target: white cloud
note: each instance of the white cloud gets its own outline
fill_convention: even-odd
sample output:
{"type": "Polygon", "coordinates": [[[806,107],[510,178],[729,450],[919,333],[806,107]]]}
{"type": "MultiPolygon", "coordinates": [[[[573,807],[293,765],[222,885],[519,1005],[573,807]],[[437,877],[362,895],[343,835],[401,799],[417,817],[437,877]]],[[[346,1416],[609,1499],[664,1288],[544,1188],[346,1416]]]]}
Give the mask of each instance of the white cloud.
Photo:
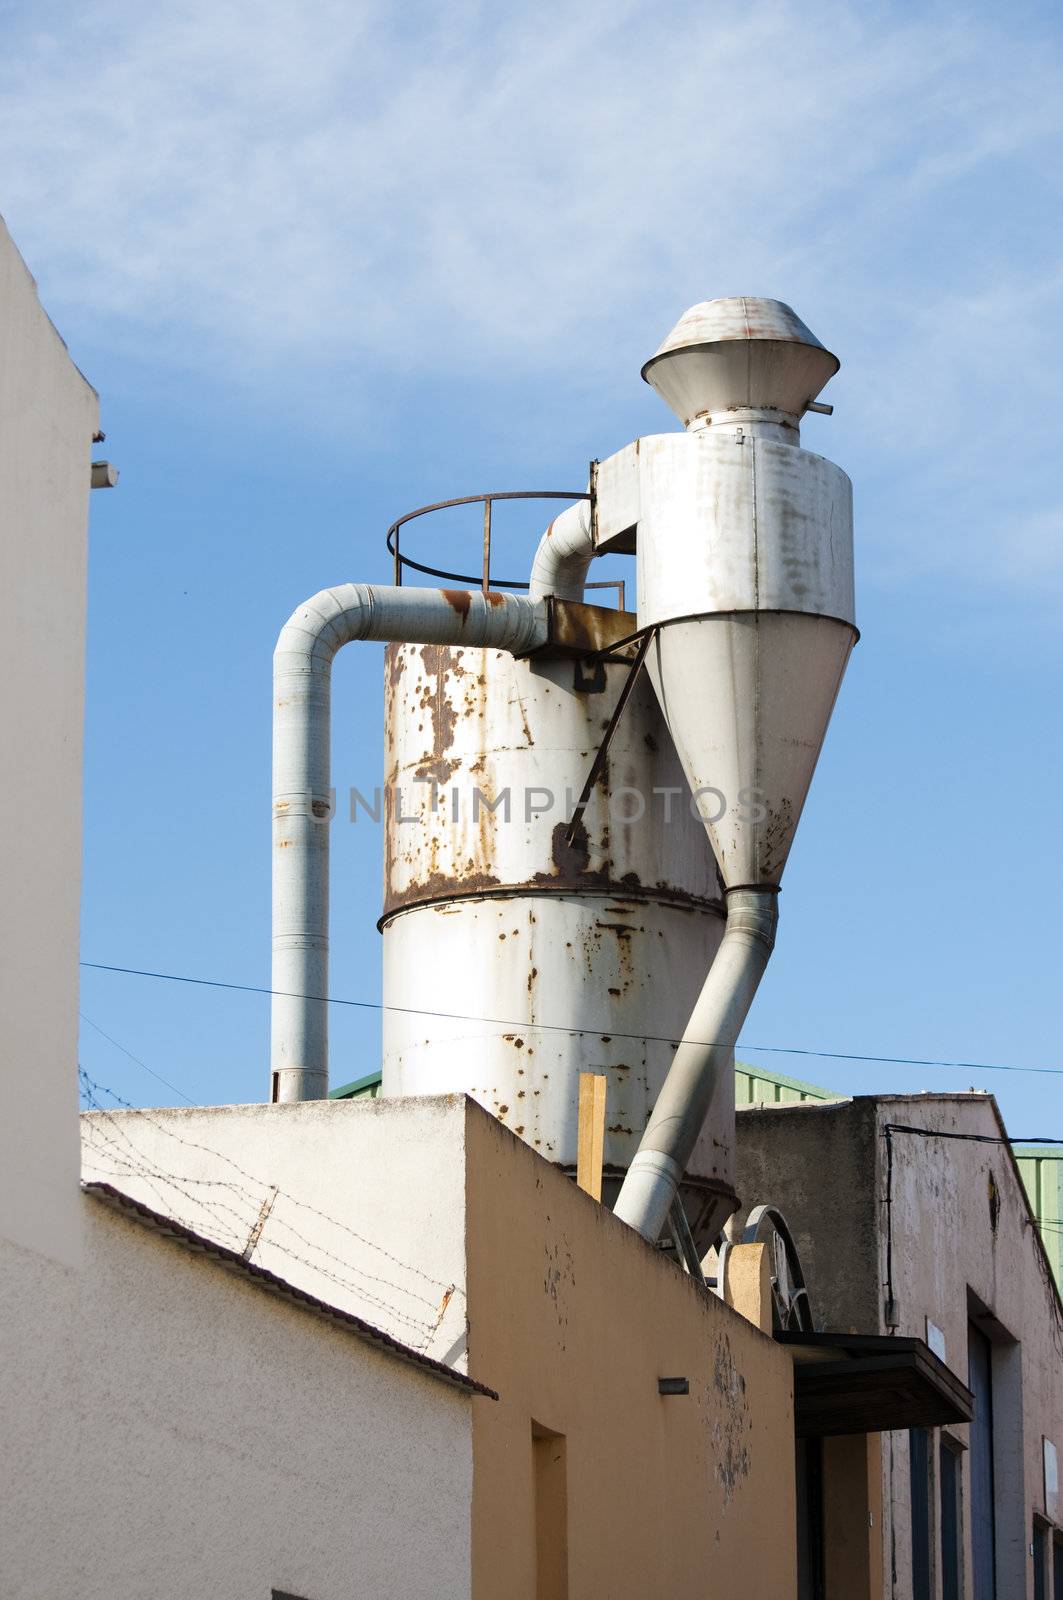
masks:
{"type": "Polygon", "coordinates": [[[952,473],[980,469],[988,406],[1039,397],[1037,350],[1062,321],[1063,285],[1042,254],[1063,118],[1048,27],[1015,29],[976,7],[926,10],[760,0],[738,10],[718,3],[550,0],[524,11],[465,0],[440,8],[365,0],[187,0],[163,7],[116,0],[90,7],[30,6],[5,40],[0,148],[7,218],[60,322],[213,374],[282,364],[306,373],[322,365],[356,366],[366,391],[391,368],[438,378],[450,368],[540,375],[614,370],[642,360],[685,304],[716,292],[782,293],[862,375],[847,397],[886,454],[948,454],[952,473]]]}
{"type": "Polygon", "coordinates": [[[549,365],[567,344],[652,308],[703,293],[816,282],[819,291],[884,235],[897,208],[926,203],[961,169],[1046,134],[1037,52],[964,18],[892,26],[840,5],[756,4],[737,12],[711,5],[547,4],[525,13],[467,3],[436,10],[320,0],[149,6],[114,3],[42,13],[6,48],[5,195],[13,226],[55,296],[121,323],[174,327],[220,341],[220,352],[350,353],[446,361],[478,350],[549,365]]]}

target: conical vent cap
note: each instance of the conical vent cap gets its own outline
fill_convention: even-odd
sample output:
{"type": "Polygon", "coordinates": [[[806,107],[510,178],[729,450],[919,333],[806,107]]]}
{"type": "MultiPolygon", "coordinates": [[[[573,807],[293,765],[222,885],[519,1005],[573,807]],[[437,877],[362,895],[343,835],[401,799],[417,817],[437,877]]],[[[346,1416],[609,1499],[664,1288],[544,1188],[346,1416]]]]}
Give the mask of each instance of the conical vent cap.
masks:
{"type": "Polygon", "coordinates": [[[642,370],[642,376],[660,395],[685,425],[709,416],[734,410],[769,409],[800,417],[841,365],[837,357],[825,349],[791,308],[777,300],[748,297],[729,297],[703,302],[689,308],[642,370]]]}

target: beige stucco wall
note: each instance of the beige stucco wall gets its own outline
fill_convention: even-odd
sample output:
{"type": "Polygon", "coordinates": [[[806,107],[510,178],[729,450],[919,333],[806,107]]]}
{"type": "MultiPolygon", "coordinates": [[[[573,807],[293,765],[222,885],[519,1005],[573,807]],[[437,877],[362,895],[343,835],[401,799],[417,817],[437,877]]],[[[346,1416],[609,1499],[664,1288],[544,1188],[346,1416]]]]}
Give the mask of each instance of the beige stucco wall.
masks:
{"type": "Polygon", "coordinates": [[[28,1252],[5,1262],[5,1290],[32,1306],[41,1338],[12,1340],[1,1349],[5,1376],[22,1401],[5,1415],[5,1490],[0,1499],[0,1593],[14,1600],[204,1600],[267,1600],[272,1586],[312,1600],[439,1595],[455,1600],[469,1593],[469,1507],[472,1465],[470,1398],[273,1296],[85,1196],[83,1271],[62,1276],[28,1252]]]}
{"type": "Polygon", "coordinates": [[[786,1600],[794,1589],[794,1470],[791,1368],[788,1356],[735,1312],[705,1293],[470,1100],[442,1098],[83,1115],[85,1176],[111,1182],[211,1237],[241,1248],[272,1185],[280,1189],[255,1248],[253,1260],[485,1381],[502,1394],[499,1402],[475,1399],[473,1521],[477,1600],[537,1598],[534,1427],[563,1436],[570,1600],[665,1594],[678,1600],[721,1593],[786,1600]],[[663,1398],[656,1390],[658,1376],[689,1377],[690,1396],[663,1398]],[[437,1328],[439,1285],[454,1289],[437,1328]],[[397,1292],[404,1285],[425,1291],[420,1306],[397,1292]]]}
{"type": "Polygon", "coordinates": [[[0,897],[0,1238],[70,1264],[78,1258],[76,1083],[78,944],[81,838],[81,760],[87,515],[93,434],[97,425],[97,400],[39,303],[33,280],[0,220],[0,753],[0,837],[4,842],[3,893],[0,897]]]}
{"type": "Polygon", "coordinates": [[[474,1600],[537,1600],[533,1423],[564,1436],[567,1459],[568,1600],[642,1600],[651,1595],[676,1600],[786,1600],[795,1593],[792,1367],[785,1352],[711,1294],[699,1292],[683,1274],[476,1106],[470,1106],[467,1125],[470,1360],[502,1393],[497,1405],[474,1399],[474,1600]],[[659,1376],[689,1377],[690,1396],[659,1396],[659,1376]]]}

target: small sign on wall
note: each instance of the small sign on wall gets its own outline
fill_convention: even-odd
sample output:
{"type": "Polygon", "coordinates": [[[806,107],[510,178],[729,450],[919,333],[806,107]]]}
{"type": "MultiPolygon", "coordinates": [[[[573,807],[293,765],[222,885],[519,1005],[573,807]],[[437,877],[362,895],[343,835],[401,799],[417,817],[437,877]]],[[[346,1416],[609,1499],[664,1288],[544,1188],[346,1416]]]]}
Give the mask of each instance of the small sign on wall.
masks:
{"type": "Polygon", "coordinates": [[[929,1348],[942,1362],[946,1362],[946,1344],[944,1332],[927,1316],[926,1321],[926,1342],[929,1348]]]}
{"type": "Polygon", "coordinates": [[[1053,1442],[1046,1437],[1043,1438],[1044,1480],[1044,1498],[1046,1515],[1053,1520],[1058,1520],[1059,1504],[1059,1479],[1057,1450],[1053,1442]]]}

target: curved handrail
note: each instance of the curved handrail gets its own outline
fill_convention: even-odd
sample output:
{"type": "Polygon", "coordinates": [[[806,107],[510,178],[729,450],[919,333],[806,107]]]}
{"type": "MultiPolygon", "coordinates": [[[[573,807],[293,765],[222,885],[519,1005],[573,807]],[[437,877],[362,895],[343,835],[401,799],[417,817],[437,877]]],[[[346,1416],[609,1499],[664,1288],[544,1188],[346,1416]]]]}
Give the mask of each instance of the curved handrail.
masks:
{"type": "MultiPolygon", "coordinates": [[[[387,529],[386,546],[394,558],[394,582],[401,587],[403,570],[406,566],[420,573],[458,583],[478,585],[486,592],[491,586],[490,568],[492,508],[495,501],[554,499],[569,502],[592,499],[591,492],[553,491],[505,491],[452,498],[417,508],[396,519],[387,529]],[[448,571],[423,564],[401,553],[399,530],[414,519],[438,511],[471,504],[484,504],[483,567],[479,576],[448,571]]],[[[528,590],[528,581],[494,579],[500,587],[515,590],[528,590]]]]}

